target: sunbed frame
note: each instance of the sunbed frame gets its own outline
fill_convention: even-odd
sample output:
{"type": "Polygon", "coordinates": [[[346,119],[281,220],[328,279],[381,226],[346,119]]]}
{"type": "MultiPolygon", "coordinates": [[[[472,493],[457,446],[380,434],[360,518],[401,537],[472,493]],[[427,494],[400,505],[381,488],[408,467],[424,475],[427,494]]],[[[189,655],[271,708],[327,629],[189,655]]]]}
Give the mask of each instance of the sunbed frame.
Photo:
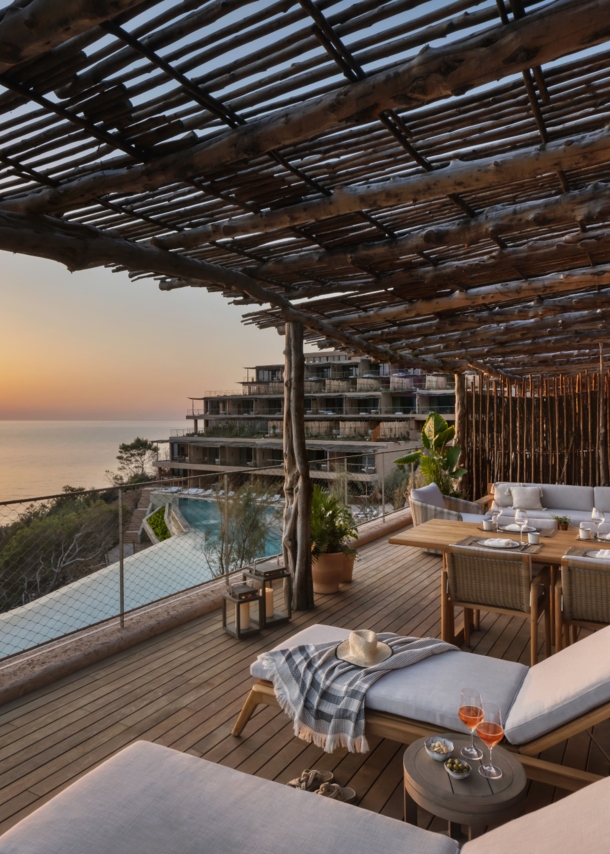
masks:
{"type": "MultiPolygon", "coordinates": [[[[571,791],[575,791],[601,779],[600,775],[540,759],[537,755],[579,733],[586,732],[608,759],[607,754],[595,740],[591,731],[592,727],[610,718],[610,703],[606,703],[539,738],[517,747],[504,741],[502,746],[517,754],[529,779],[571,791]]],[[[434,734],[438,729],[427,724],[393,714],[367,710],[365,716],[367,735],[385,738],[407,745],[420,738],[434,734]]],[[[259,705],[274,705],[279,707],[272,683],[265,680],[258,680],[251,689],[232,730],[232,736],[239,736],[259,705]]]]}

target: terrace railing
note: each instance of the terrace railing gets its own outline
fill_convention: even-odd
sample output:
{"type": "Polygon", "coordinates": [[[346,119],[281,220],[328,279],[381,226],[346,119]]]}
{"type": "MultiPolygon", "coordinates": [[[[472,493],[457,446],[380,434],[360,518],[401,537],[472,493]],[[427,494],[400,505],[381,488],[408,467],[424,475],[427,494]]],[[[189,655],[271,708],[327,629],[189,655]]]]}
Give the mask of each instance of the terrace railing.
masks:
{"type": "MultiPolygon", "coordinates": [[[[258,469],[247,463],[228,472],[198,473],[152,482],[121,484],[98,490],[69,490],[55,495],[0,503],[0,660],[10,657],[106,621],[124,623],[126,615],[180,593],[207,584],[260,558],[281,552],[281,534],[283,467],[272,462],[258,469]],[[245,530],[256,532],[255,543],[244,542],[245,530]]],[[[312,462],[311,479],[331,490],[352,509],[358,525],[404,507],[408,476],[391,463],[404,449],[391,452],[331,458],[312,462]]]]}

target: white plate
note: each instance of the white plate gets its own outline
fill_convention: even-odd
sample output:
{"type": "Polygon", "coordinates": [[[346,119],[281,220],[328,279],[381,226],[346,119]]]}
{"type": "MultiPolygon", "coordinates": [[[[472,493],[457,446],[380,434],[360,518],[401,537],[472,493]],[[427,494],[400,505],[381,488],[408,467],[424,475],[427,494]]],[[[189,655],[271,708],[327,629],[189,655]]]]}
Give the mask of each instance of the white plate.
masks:
{"type": "MultiPolygon", "coordinates": [[[[513,533],[520,533],[520,527],[514,523],[500,528],[498,529],[501,531],[513,533]]],[[[526,533],[535,532],[536,528],[532,526],[525,526],[522,532],[526,533]]]]}
{"type": "Polygon", "coordinates": [[[492,538],[485,540],[479,540],[478,544],[485,547],[499,549],[506,549],[519,548],[520,544],[518,542],[505,540],[501,539],[492,538]]]}
{"type": "Polygon", "coordinates": [[[595,558],[603,560],[610,560],[610,550],[604,549],[602,550],[594,550],[585,552],[585,556],[588,557],[595,558]]]}

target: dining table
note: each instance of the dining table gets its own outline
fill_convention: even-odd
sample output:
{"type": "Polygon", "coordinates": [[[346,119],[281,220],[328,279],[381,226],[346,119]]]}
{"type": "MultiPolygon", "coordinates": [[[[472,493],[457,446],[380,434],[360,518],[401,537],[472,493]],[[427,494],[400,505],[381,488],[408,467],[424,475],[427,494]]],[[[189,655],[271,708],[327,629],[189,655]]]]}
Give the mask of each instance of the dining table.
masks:
{"type": "MultiPolygon", "coordinates": [[[[437,519],[432,519],[420,525],[408,529],[394,535],[388,539],[389,544],[420,548],[442,553],[443,565],[441,576],[441,637],[449,642],[455,642],[455,630],[453,620],[453,608],[448,607],[446,597],[442,595],[446,582],[446,550],[451,546],[456,545],[469,536],[483,539],[497,537],[521,542],[520,532],[496,531],[484,531],[479,523],[437,519]]],[[[550,595],[552,636],[555,623],[554,614],[554,595],[552,595],[563,557],[572,546],[582,545],[587,542],[579,539],[579,528],[571,527],[566,530],[555,530],[548,537],[548,530],[541,533],[539,541],[540,548],[532,556],[533,563],[550,567],[551,597],[550,595]]],[[[525,534],[523,540],[528,541],[525,534]]],[[[590,541],[593,548],[595,544],[590,541]]]]}

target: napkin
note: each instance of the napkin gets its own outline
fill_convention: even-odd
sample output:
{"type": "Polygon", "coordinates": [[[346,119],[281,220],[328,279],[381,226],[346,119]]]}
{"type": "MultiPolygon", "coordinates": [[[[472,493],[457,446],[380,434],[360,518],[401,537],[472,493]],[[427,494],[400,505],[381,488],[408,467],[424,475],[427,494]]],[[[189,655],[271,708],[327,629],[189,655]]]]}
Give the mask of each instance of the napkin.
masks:
{"type": "MultiPolygon", "coordinates": [[[[512,523],[504,526],[503,527],[505,531],[516,532],[520,532],[520,527],[516,523],[512,523]]],[[[524,529],[525,530],[528,528],[533,531],[534,529],[529,526],[525,526],[524,529]]]]}
{"type": "MultiPolygon", "coordinates": [[[[481,544],[489,547],[502,548],[509,548],[513,546],[514,541],[509,539],[496,538],[493,538],[480,541],[481,544]]],[[[608,553],[610,557],[610,549],[608,553]]]]}
{"type": "Polygon", "coordinates": [[[597,551],[597,555],[596,555],[598,559],[606,560],[610,560],[610,550],[608,549],[602,549],[597,551]]]}

